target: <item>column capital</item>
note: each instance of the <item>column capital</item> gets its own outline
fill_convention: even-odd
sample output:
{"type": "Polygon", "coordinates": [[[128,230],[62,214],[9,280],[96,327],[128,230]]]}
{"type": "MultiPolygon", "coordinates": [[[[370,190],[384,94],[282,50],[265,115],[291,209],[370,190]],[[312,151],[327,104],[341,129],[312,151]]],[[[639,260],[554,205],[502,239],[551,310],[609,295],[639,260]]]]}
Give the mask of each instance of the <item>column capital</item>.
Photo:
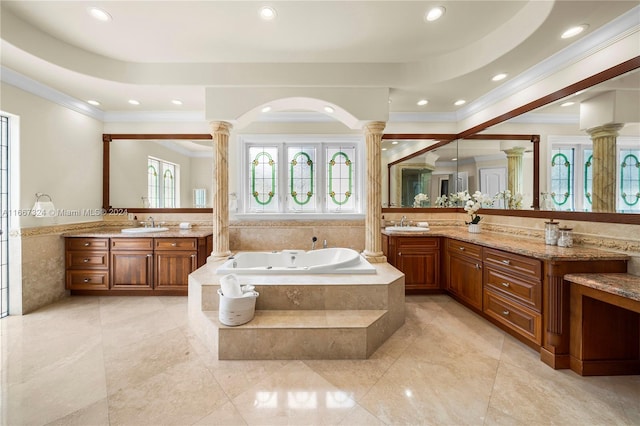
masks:
{"type": "Polygon", "coordinates": [[[211,133],[214,134],[224,134],[229,135],[230,129],[233,127],[231,123],[224,121],[211,121],[210,124],[211,133]]]}
{"type": "Polygon", "coordinates": [[[511,156],[522,156],[527,148],[521,147],[513,147],[515,148],[506,149],[502,150],[508,157],[511,156]]]}
{"type": "Polygon", "coordinates": [[[369,122],[363,126],[363,128],[365,132],[365,134],[382,134],[387,123],[378,121],[372,121],[374,122],[369,122]]]}
{"type": "Polygon", "coordinates": [[[585,131],[593,138],[595,138],[612,136],[618,137],[618,131],[624,127],[624,123],[610,123],[612,124],[607,124],[600,126],[588,129],[585,131]]]}

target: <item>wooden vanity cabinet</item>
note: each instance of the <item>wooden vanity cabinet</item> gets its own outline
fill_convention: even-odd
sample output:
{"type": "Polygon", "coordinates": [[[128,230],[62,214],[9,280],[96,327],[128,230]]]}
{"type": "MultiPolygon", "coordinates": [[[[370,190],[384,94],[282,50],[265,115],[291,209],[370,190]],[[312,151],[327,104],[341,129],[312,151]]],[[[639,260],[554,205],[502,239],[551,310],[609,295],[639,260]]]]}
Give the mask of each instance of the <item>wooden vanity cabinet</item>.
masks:
{"type": "Polygon", "coordinates": [[[65,240],[66,289],[71,290],[109,290],[109,238],[74,238],[65,240]]]}
{"type": "Polygon", "coordinates": [[[168,290],[186,290],[188,286],[188,275],[197,269],[198,265],[198,242],[196,238],[154,238],[154,255],[155,271],[154,288],[159,291],[168,290]]]}
{"type": "Polygon", "coordinates": [[[542,274],[543,266],[541,260],[493,249],[485,248],[483,261],[484,265],[484,307],[483,312],[492,319],[505,326],[538,346],[542,344],[542,274]]]}
{"type": "Polygon", "coordinates": [[[436,290],[441,288],[440,283],[440,237],[429,237],[417,236],[413,237],[405,236],[388,236],[387,245],[386,250],[383,250],[387,257],[387,261],[405,274],[405,290],[436,290]]]}
{"type": "Polygon", "coordinates": [[[123,290],[153,290],[153,238],[111,238],[111,288],[123,290]]]}
{"type": "Polygon", "coordinates": [[[447,244],[446,259],[445,266],[448,272],[447,277],[446,288],[454,297],[463,303],[481,311],[483,307],[483,298],[482,247],[477,245],[456,240],[448,239],[447,244]]]}

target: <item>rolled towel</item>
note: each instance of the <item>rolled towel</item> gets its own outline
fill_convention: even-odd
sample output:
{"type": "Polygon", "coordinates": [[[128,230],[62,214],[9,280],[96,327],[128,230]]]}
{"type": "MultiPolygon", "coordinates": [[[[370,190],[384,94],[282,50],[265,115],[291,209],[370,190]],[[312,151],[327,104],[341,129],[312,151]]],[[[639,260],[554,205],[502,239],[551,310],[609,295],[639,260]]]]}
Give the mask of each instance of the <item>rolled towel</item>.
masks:
{"type": "Polygon", "coordinates": [[[429,226],[428,222],[418,222],[417,221],[416,226],[425,228],[429,228],[429,226]]]}
{"type": "Polygon", "coordinates": [[[227,297],[235,298],[242,297],[243,293],[238,279],[235,274],[230,274],[223,276],[220,280],[221,290],[223,295],[227,297]]]}

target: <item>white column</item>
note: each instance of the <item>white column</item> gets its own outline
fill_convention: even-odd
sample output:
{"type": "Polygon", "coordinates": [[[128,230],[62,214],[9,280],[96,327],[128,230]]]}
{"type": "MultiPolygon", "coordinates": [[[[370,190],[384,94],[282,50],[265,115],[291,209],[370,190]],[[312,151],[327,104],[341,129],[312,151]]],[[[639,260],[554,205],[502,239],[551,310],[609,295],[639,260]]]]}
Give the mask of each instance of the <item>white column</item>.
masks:
{"type": "Polygon", "coordinates": [[[597,212],[616,212],[616,188],[617,160],[616,147],[618,132],[625,124],[609,124],[587,130],[591,137],[593,144],[593,160],[592,211],[597,212]]]}
{"type": "Polygon", "coordinates": [[[382,263],[386,262],[386,258],[383,253],[381,247],[381,231],[380,227],[381,215],[381,142],[383,133],[386,123],[382,122],[371,122],[364,126],[367,172],[366,186],[367,190],[365,227],[366,229],[364,254],[368,261],[372,263],[382,263]]]}
{"type": "MultiPolygon", "coordinates": [[[[507,179],[507,189],[511,192],[512,196],[523,193],[523,155],[526,148],[520,147],[515,147],[510,149],[504,150],[507,156],[507,164],[508,168],[507,179]]],[[[506,209],[509,206],[505,206],[506,209]]]]}
{"type": "Polygon", "coordinates": [[[213,137],[213,192],[212,196],[213,210],[213,251],[211,255],[214,258],[221,258],[228,257],[231,253],[229,249],[229,231],[228,226],[229,220],[228,197],[228,154],[229,130],[233,127],[230,123],[222,121],[217,122],[211,122],[211,133],[213,137]]]}

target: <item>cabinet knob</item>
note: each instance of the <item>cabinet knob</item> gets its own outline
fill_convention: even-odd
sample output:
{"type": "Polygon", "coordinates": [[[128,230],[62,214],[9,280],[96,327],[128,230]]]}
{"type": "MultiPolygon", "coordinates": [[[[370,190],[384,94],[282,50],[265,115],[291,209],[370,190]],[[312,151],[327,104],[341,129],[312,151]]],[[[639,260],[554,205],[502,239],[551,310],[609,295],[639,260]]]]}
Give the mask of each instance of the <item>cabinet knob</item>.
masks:
{"type": "Polygon", "coordinates": [[[147,254],[147,257],[151,257],[154,255],[152,254],[147,254]]]}
{"type": "Polygon", "coordinates": [[[84,245],[85,247],[89,247],[90,246],[90,242],[85,242],[84,245]]]}
{"type": "Polygon", "coordinates": [[[506,265],[510,265],[510,261],[506,259],[505,259],[501,261],[503,262],[502,263],[506,265]]]}
{"type": "Polygon", "coordinates": [[[464,251],[465,249],[465,247],[459,247],[459,250],[464,251]]]}
{"type": "Polygon", "coordinates": [[[502,282],[501,285],[508,288],[510,285],[508,282],[502,282]]]}
{"type": "Polygon", "coordinates": [[[88,258],[84,258],[83,261],[85,263],[89,262],[90,259],[88,258]]]}
{"type": "Polygon", "coordinates": [[[177,245],[177,243],[173,242],[175,243],[171,243],[172,248],[173,247],[176,247],[177,245]]]}
{"type": "Polygon", "coordinates": [[[505,310],[502,312],[505,316],[509,315],[510,311],[506,310],[505,310]]]}
{"type": "Polygon", "coordinates": [[[480,268],[481,270],[481,266],[479,264],[475,264],[475,269],[479,270],[480,268]]]}
{"type": "Polygon", "coordinates": [[[400,252],[399,251],[398,256],[401,256],[403,254],[400,252]]]}
{"type": "Polygon", "coordinates": [[[82,281],[85,283],[87,283],[91,282],[91,279],[90,278],[86,278],[82,281]]]}
{"type": "Polygon", "coordinates": [[[194,258],[198,255],[194,254],[193,254],[189,257],[194,258]]]}

